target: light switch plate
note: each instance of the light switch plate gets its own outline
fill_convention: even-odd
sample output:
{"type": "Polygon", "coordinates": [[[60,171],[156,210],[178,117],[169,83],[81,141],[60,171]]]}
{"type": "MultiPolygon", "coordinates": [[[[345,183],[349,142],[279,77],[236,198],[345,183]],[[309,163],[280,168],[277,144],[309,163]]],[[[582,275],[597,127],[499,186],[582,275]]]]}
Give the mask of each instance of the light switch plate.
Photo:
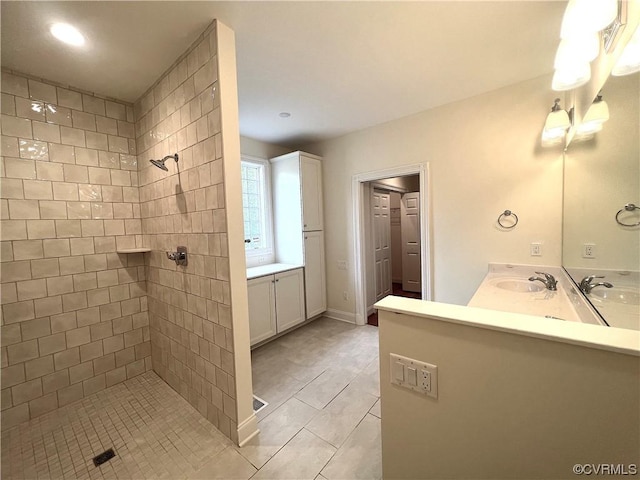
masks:
{"type": "Polygon", "coordinates": [[[438,366],[392,353],[390,356],[390,361],[391,383],[432,397],[437,398],[438,394],[437,377],[437,372],[438,366]]]}

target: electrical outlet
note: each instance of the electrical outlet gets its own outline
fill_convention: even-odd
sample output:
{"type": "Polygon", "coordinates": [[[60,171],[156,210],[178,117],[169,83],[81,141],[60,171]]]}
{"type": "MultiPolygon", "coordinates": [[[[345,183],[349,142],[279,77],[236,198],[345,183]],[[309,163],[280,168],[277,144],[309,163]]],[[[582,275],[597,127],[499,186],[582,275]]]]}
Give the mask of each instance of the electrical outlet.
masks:
{"type": "Polygon", "coordinates": [[[348,291],[343,291],[343,300],[349,300],[349,296],[348,291]]]}
{"type": "Polygon", "coordinates": [[[530,255],[533,256],[542,256],[542,244],[540,243],[531,243],[530,246],[530,255]]]}
{"type": "Polygon", "coordinates": [[[438,366],[392,353],[390,355],[391,383],[434,398],[438,398],[438,366]]]}
{"type": "Polygon", "coordinates": [[[347,270],[347,262],[344,260],[338,260],[337,262],[337,266],[339,270],[347,270]]]}
{"type": "Polygon", "coordinates": [[[583,258],[596,258],[596,245],[594,244],[583,244],[583,255],[582,253],[583,258]]]}

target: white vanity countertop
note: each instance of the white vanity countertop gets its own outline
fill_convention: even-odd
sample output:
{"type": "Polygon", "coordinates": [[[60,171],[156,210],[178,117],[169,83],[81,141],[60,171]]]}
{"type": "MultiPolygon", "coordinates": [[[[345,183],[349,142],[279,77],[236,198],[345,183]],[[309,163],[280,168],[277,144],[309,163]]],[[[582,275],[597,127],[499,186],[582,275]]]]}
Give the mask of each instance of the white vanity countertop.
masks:
{"type": "Polygon", "coordinates": [[[375,304],[375,308],[382,310],[475,327],[500,331],[604,350],[630,355],[640,356],[640,332],[583,323],[562,321],[528,315],[426,301],[393,296],[388,296],[375,304]]]}
{"type": "Polygon", "coordinates": [[[255,267],[251,267],[246,269],[247,273],[247,279],[251,279],[273,274],[296,269],[304,267],[301,265],[291,264],[277,263],[272,264],[262,265],[255,267]]]}
{"type": "Polygon", "coordinates": [[[518,265],[490,264],[488,273],[467,306],[543,317],[550,316],[567,321],[576,322],[582,321],[569,299],[568,290],[571,288],[561,267],[518,265]],[[528,278],[532,276],[540,277],[535,271],[545,272],[551,274],[558,280],[557,291],[548,290],[540,281],[529,282],[528,278]],[[541,289],[537,292],[521,291],[513,291],[501,288],[497,285],[510,282],[517,283],[521,286],[541,289]]]}

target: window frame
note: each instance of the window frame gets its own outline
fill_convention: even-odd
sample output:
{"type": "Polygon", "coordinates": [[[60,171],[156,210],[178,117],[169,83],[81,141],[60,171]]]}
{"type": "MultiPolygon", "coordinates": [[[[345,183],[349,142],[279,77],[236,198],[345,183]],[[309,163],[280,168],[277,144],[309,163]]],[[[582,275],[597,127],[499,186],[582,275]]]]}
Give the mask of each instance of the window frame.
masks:
{"type": "MultiPolygon", "coordinates": [[[[241,164],[246,163],[260,165],[264,174],[263,181],[264,191],[262,195],[264,202],[264,209],[263,216],[265,241],[266,247],[258,249],[245,249],[245,256],[248,267],[256,266],[262,264],[273,263],[275,256],[274,256],[273,213],[271,187],[271,166],[269,160],[257,157],[241,154],[241,164]]],[[[244,216],[243,218],[243,232],[244,230],[244,216]]],[[[244,201],[243,203],[243,211],[244,209],[244,201]]]]}

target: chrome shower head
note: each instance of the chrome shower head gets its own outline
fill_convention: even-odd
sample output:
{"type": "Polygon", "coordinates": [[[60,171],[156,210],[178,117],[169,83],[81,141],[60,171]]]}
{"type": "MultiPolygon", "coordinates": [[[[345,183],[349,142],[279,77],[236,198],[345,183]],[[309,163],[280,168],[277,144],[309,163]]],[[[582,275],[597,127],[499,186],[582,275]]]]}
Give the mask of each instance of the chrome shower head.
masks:
{"type": "Polygon", "coordinates": [[[153,159],[149,161],[151,163],[157,167],[165,171],[168,171],[168,169],[165,165],[165,160],[153,160],[153,159]]]}
{"type": "Polygon", "coordinates": [[[165,164],[166,160],[170,158],[173,158],[176,162],[177,163],[179,158],[177,153],[173,155],[170,155],[166,156],[161,160],[152,160],[154,159],[149,160],[153,165],[165,171],[169,171],[165,164]]]}

